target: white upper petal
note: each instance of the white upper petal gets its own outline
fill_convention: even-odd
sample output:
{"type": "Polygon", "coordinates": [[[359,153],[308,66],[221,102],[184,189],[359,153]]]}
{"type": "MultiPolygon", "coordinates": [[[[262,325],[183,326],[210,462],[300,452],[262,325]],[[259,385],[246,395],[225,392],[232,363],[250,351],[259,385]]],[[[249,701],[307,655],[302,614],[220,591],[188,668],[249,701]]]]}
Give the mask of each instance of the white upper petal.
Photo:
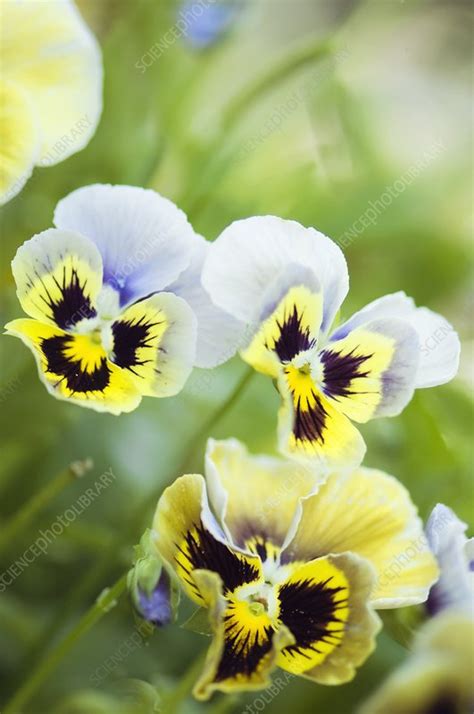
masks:
{"type": "Polygon", "coordinates": [[[467,525],[459,519],[451,509],[442,504],[437,504],[430,515],[426,528],[426,532],[429,544],[438,561],[440,569],[440,576],[438,581],[433,587],[430,593],[429,603],[434,613],[440,609],[451,608],[462,609],[472,614],[474,605],[474,591],[473,574],[470,570],[469,552],[471,545],[465,534],[467,525]]]}
{"type": "Polygon", "coordinates": [[[412,298],[408,297],[404,292],[398,292],[380,298],[370,303],[337,328],[331,336],[331,341],[343,338],[356,327],[363,325],[374,319],[396,317],[407,321],[417,332],[420,345],[420,358],[415,379],[415,388],[431,387],[448,382],[456,375],[459,363],[460,345],[457,333],[447,320],[440,315],[424,307],[417,308],[412,298]]]}
{"type": "Polygon", "coordinates": [[[245,323],[256,323],[260,321],[270,299],[274,301],[280,299],[288,288],[289,270],[292,277],[292,284],[305,283],[314,279],[321,285],[324,301],[323,331],[327,330],[348,290],[348,276],[345,258],[336,244],[313,228],[307,228],[296,222],[271,216],[260,216],[237,221],[226,228],[212,245],[204,265],[202,280],[214,303],[245,323]],[[276,289],[281,280],[281,290],[276,289]]]}
{"type": "Polygon", "coordinates": [[[203,287],[201,280],[202,267],[210,245],[203,237],[196,235],[194,241],[192,258],[189,267],[168,287],[168,291],[172,292],[186,300],[196,315],[198,323],[198,331],[196,361],[196,366],[204,368],[211,368],[223,363],[232,357],[238,349],[245,325],[231,316],[215,305],[203,287]]]}
{"type": "Polygon", "coordinates": [[[75,231],[87,237],[96,244],[102,256],[104,267],[104,281],[114,286],[120,293],[122,307],[167,287],[189,266],[195,234],[184,213],[171,202],[154,191],[130,186],[115,186],[98,184],[81,188],[73,192],[60,201],[55,209],[54,222],[58,227],[75,231]]]}
{"type": "Polygon", "coordinates": [[[434,386],[446,383],[455,377],[458,371],[460,354],[460,342],[457,333],[449,322],[443,317],[425,307],[420,307],[412,312],[408,317],[409,322],[417,331],[419,336],[421,356],[416,378],[416,387],[420,388],[434,386]]]}

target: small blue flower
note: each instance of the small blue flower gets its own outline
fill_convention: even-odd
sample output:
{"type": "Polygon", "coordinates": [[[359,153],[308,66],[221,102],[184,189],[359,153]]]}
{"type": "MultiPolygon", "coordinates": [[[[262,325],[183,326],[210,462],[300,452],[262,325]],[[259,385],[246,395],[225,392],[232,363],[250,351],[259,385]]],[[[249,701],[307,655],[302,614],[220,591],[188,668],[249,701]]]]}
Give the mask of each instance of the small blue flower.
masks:
{"type": "Polygon", "coordinates": [[[189,0],[182,3],[178,18],[186,23],[184,36],[188,44],[197,49],[204,49],[215,43],[234,21],[243,8],[243,2],[238,0],[226,2],[199,2],[195,0],[189,0]]]}
{"type": "Polygon", "coordinates": [[[165,570],[163,570],[159,579],[150,595],[140,588],[138,588],[138,597],[137,608],[140,614],[144,619],[157,627],[160,627],[169,624],[173,618],[173,613],[171,603],[171,585],[169,576],[165,570]]]}

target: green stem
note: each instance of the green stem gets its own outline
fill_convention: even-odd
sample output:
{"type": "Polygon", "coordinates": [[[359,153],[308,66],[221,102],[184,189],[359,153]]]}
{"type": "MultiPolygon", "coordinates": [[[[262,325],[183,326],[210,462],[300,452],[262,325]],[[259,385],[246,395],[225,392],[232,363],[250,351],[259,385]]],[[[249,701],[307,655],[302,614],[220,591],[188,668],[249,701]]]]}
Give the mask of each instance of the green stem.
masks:
{"type": "Polygon", "coordinates": [[[181,678],[177,687],[163,697],[163,710],[168,714],[176,714],[180,711],[181,705],[187,698],[192,691],[194,685],[202,669],[206,653],[202,651],[195,660],[193,660],[190,666],[181,678]]]}
{"type": "Polygon", "coordinates": [[[224,135],[227,139],[241,119],[261,98],[294,73],[309,64],[328,56],[332,50],[332,43],[328,40],[312,40],[308,43],[301,45],[267,69],[229,102],[223,113],[220,125],[220,130],[217,135],[206,149],[206,155],[210,157],[203,170],[201,161],[199,165],[199,181],[193,180],[189,182],[192,188],[190,193],[186,193],[179,198],[178,203],[183,206],[185,210],[195,218],[202,196],[206,194],[208,187],[214,184],[218,174],[225,164],[225,148],[223,153],[221,147],[227,145],[221,141],[224,135]]]}
{"type": "Polygon", "coordinates": [[[186,453],[185,457],[177,470],[178,476],[186,474],[194,460],[195,454],[202,441],[208,438],[212,429],[232,408],[238,400],[250,381],[256,373],[252,368],[247,368],[238,382],[223,404],[206,420],[201,428],[192,439],[186,453]]]}
{"type": "MultiPolygon", "coordinates": [[[[100,586],[100,583],[104,581],[117,559],[117,553],[121,551],[124,545],[137,536],[134,530],[139,530],[140,523],[146,521],[146,514],[152,502],[153,509],[163,487],[160,484],[160,491],[151,497],[149,495],[138,505],[123,532],[119,542],[110,543],[105,547],[99,560],[78,589],[73,589],[72,599],[66,603],[63,609],[57,618],[42,636],[41,649],[46,648],[58,630],[63,626],[73,609],[73,605],[89,597],[89,593],[100,586]]],[[[195,452],[201,442],[215,425],[234,405],[246,387],[255,371],[246,369],[243,375],[222,405],[214,412],[192,439],[181,466],[173,472],[173,478],[176,474],[182,475],[195,457],[195,452]]],[[[39,642],[28,658],[28,662],[35,657],[40,648],[39,642]]],[[[54,666],[59,662],[60,658],[55,658],[54,666]]],[[[36,668],[41,668],[41,662],[36,668]]],[[[126,574],[122,577],[126,579],[126,574]]]]}
{"type": "Polygon", "coordinates": [[[233,129],[245,113],[251,108],[255,101],[260,101],[263,96],[295,72],[312,63],[329,55],[332,50],[332,43],[328,40],[313,40],[301,45],[286,56],[276,62],[273,66],[266,70],[232,100],[224,111],[221,123],[222,133],[226,133],[233,129]]]}
{"type": "Polygon", "coordinates": [[[89,460],[80,461],[74,462],[66,469],[48,483],[18,510],[14,516],[2,526],[2,531],[0,535],[0,551],[32,522],[38,513],[42,510],[71,482],[76,478],[83,476],[88,471],[92,468],[92,462],[89,460]]]}
{"type": "Polygon", "coordinates": [[[113,586],[103,591],[94,604],[84,615],[73,629],[47,656],[36,668],[3,710],[3,714],[18,714],[23,706],[30,700],[32,696],[54,670],[62,659],[66,656],[79,639],[83,637],[105,614],[117,604],[117,600],[125,592],[127,581],[127,575],[122,575],[113,586]]]}

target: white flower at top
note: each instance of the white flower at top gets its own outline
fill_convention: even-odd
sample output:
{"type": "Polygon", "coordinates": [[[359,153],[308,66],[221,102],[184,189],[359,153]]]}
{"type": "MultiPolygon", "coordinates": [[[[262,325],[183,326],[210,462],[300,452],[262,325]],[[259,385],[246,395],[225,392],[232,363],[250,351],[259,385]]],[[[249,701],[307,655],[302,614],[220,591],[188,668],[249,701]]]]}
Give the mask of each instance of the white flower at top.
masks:
{"type": "Polygon", "coordinates": [[[8,333],[18,337],[34,352],[41,378],[52,395],[97,410],[117,414],[135,409],[143,396],[167,397],[181,391],[194,365],[212,367],[226,359],[230,348],[224,349],[227,339],[232,340],[233,320],[226,320],[227,330],[218,332],[222,352],[210,342],[207,325],[219,320],[219,312],[201,287],[200,268],[208,247],[204,240],[195,234],[184,213],[171,202],[153,191],[129,186],[93,185],[76,190],[58,203],[54,218],[56,227],[38,234],[19,248],[12,264],[19,301],[29,318],[12,320],[6,327],[8,333]]]}
{"type": "Polygon", "coordinates": [[[5,203],[19,193],[30,176],[35,166],[48,166],[62,161],[86,146],[95,132],[102,110],[102,60],[99,46],[73,3],[68,0],[49,2],[13,0],[0,0],[0,131],[2,138],[0,153],[0,204],[5,203]]]}
{"type": "Polygon", "coordinates": [[[279,422],[280,446],[285,453],[317,459],[327,468],[353,465],[361,462],[365,452],[365,443],[352,421],[363,423],[373,418],[398,415],[412,398],[414,390],[448,382],[457,372],[460,348],[457,334],[445,319],[426,308],[417,308],[412,299],[401,292],[385,296],[369,304],[341,325],[335,327],[334,322],[349,287],[347,267],[343,253],[335,243],[313,228],[306,228],[294,221],[266,216],[236,221],[224,230],[211,247],[203,269],[202,282],[214,303],[240,322],[242,333],[249,338],[240,356],[257,370],[276,379],[283,399],[279,422]]]}

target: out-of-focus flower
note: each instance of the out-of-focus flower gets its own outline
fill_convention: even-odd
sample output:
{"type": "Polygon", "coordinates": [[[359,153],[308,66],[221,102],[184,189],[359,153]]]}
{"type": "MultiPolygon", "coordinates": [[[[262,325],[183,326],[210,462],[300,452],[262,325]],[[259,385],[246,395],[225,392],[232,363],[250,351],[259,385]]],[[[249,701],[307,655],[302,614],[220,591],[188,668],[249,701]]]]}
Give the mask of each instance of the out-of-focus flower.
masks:
{"type": "Polygon", "coordinates": [[[415,637],[412,654],[403,665],[396,670],[372,697],[358,710],[358,714],[468,714],[474,710],[474,680],[473,663],[474,621],[456,612],[446,611],[425,624],[419,631],[415,637]]]}
{"type": "Polygon", "coordinates": [[[204,49],[215,43],[229,28],[243,9],[244,4],[243,0],[200,0],[188,0],[182,4],[178,16],[178,22],[185,22],[184,38],[193,48],[204,49]]]}
{"type": "Polygon", "coordinates": [[[390,581],[381,577],[391,562],[415,540],[422,541],[422,524],[405,488],[395,479],[378,471],[361,468],[353,472],[334,473],[322,484],[317,466],[250,454],[235,440],[219,442],[209,440],[206,457],[206,482],[201,475],[184,475],[165,491],[159,502],[153,523],[154,539],[159,555],[174,569],[188,597],[208,609],[214,637],[203,672],[194,690],[196,697],[206,700],[214,690],[229,691],[267,687],[271,669],[276,666],[326,685],[347,682],[372,651],[380,621],[373,608],[391,608],[425,601],[430,587],[437,576],[436,562],[426,545],[421,545],[398,578],[390,581]]]}
{"type": "Polygon", "coordinates": [[[0,130],[2,141],[0,152],[0,203],[5,203],[19,193],[33,171],[34,166],[47,166],[58,163],[85,147],[95,132],[102,111],[102,62],[99,46],[73,3],[68,0],[49,2],[14,0],[0,0],[0,130]]]}
{"type": "Polygon", "coordinates": [[[162,560],[158,555],[151,539],[151,531],[147,530],[142,537],[140,543],[136,548],[134,565],[128,576],[128,586],[135,609],[139,616],[154,626],[159,627],[169,624],[175,617],[179,601],[179,592],[163,566],[162,560]]]}
{"type": "Polygon", "coordinates": [[[398,415],[411,399],[415,389],[441,384],[453,378],[458,368],[460,346],[456,332],[442,317],[426,308],[416,308],[412,299],[401,292],[376,299],[337,328],[333,323],[348,289],[348,274],[345,258],[337,245],[321,233],[292,221],[268,216],[250,218],[232,223],[212,245],[204,266],[202,280],[214,303],[238,320],[252,336],[240,355],[255,369],[277,380],[283,401],[279,422],[279,437],[282,450],[295,455],[320,459],[323,466],[336,467],[360,463],[365,452],[365,442],[351,421],[363,423],[373,418],[398,415]]]}
{"type": "Polygon", "coordinates": [[[462,611],[474,618],[474,540],[466,537],[467,524],[461,521],[451,509],[442,504],[437,504],[430,515],[426,528],[426,533],[430,547],[437,559],[440,569],[440,577],[431,590],[427,603],[428,610],[431,615],[435,615],[439,612],[448,608],[462,611]]]}
{"type": "Polygon", "coordinates": [[[218,311],[200,286],[200,263],[205,251],[204,241],[194,233],[184,214],[171,202],[153,191],[127,186],[96,185],[78,189],[58,203],[55,214],[56,229],[49,229],[35,236],[20,247],[12,263],[19,301],[31,319],[16,319],[6,326],[7,332],[20,338],[34,353],[42,380],[52,395],[96,410],[118,414],[136,409],[143,396],[167,397],[177,394],[182,388],[194,365],[213,366],[229,357],[216,346],[226,344],[226,335],[220,330],[213,345],[207,343],[205,326],[202,340],[197,335],[197,322],[206,326],[218,311]],[[188,302],[196,307],[197,319],[188,302]],[[199,353],[196,357],[197,338],[199,353]]]}

